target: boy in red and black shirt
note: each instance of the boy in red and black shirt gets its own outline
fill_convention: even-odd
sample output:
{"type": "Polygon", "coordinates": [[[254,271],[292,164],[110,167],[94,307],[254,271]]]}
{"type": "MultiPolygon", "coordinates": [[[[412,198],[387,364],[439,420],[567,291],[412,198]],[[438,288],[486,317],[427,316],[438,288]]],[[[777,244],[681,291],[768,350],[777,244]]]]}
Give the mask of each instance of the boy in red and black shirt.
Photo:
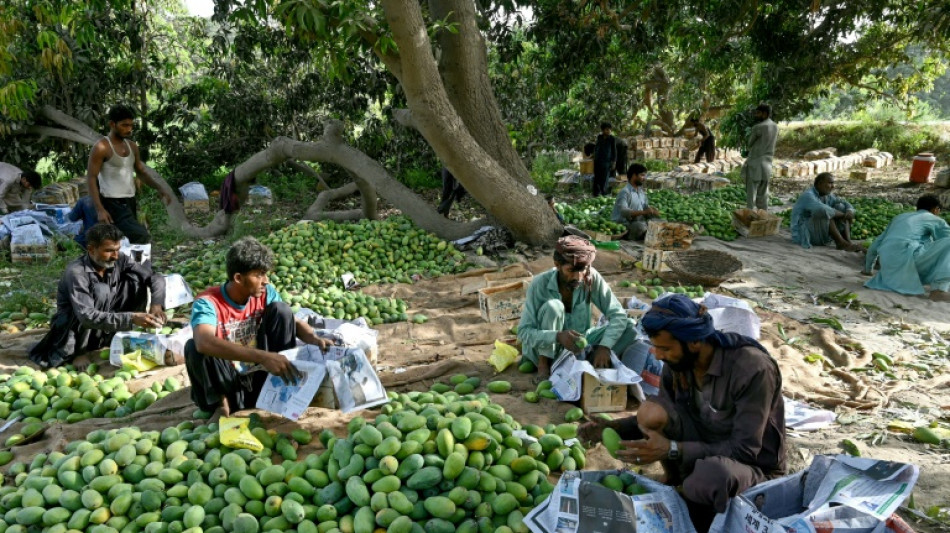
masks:
{"type": "Polygon", "coordinates": [[[233,244],[226,257],[228,280],[222,286],[209,288],[199,295],[193,304],[191,320],[194,338],[185,345],[186,366],[192,386],[191,399],[204,411],[220,410],[222,416],[228,416],[231,412],[254,407],[268,373],[281,377],[288,383],[296,383],[299,373],[289,360],[278,352],[295,347],[297,337],[307,344],[315,344],[326,350],[330,342],[315,335],[312,328],[304,321],[296,320],[289,307],[268,282],[267,274],[273,267],[274,259],[272,251],[252,237],[244,237],[233,244]]]}

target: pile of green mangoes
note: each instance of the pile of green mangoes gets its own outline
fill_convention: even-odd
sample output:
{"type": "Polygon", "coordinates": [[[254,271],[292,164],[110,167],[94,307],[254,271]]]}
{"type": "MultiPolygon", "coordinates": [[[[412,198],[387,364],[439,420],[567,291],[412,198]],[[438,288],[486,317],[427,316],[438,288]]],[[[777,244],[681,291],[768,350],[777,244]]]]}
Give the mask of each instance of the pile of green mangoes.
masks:
{"type": "MultiPolygon", "coordinates": [[[[350,272],[361,285],[377,283],[412,283],[415,276],[436,276],[464,271],[467,267],[463,254],[447,242],[414,226],[407,217],[398,216],[379,221],[366,220],[355,223],[318,222],[304,221],[272,233],[260,240],[275,252],[277,263],[269,279],[292,306],[310,307],[323,315],[343,319],[352,319],[362,316],[376,324],[405,320],[406,302],[393,299],[377,299],[352,291],[342,291],[341,275],[350,272]]],[[[223,250],[208,250],[202,255],[184,262],[180,271],[195,291],[221,283],[226,279],[225,256],[223,250]]]]}
{"type": "Polygon", "coordinates": [[[29,367],[20,367],[12,374],[0,374],[0,418],[11,419],[22,416],[23,426],[19,434],[14,434],[6,440],[6,445],[11,446],[37,431],[46,421],[62,421],[70,423],[95,417],[117,418],[145,409],[157,400],[180,388],[178,380],[172,377],[132,394],[125,385],[133,376],[132,372],[118,371],[115,377],[106,379],[94,373],[98,370],[97,364],[91,364],[86,372],[53,368],[45,371],[35,370],[29,367]]]}
{"type": "Polygon", "coordinates": [[[63,452],[36,455],[30,463],[12,464],[7,475],[14,483],[0,488],[1,528],[12,533],[86,531],[93,533],[258,533],[262,531],[295,531],[299,533],[475,533],[479,532],[526,533],[523,516],[555,488],[546,477],[553,470],[584,466],[584,451],[579,445],[567,447],[559,433],[526,427],[538,440],[529,442],[512,435],[520,426],[485,394],[467,395],[415,391],[403,394],[389,393],[392,400],[372,422],[356,416],[348,425],[348,434],[342,438],[325,429],[319,437],[326,450],[298,459],[296,445],[309,443],[310,433],[298,429],[289,438],[255,427],[252,432],[264,446],[260,453],[222,446],[216,424],[196,426],[190,420],[162,431],[141,431],[135,427],[92,431],[85,440],[70,441],[63,452]],[[278,450],[283,460],[274,462],[272,450],[278,450]]]}
{"type": "MultiPolygon", "coordinates": [[[[736,186],[730,186],[719,189],[687,195],[682,194],[670,189],[664,189],[648,192],[651,205],[659,210],[661,217],[669,221],[690,223],[702,228],[706,234],[725,241],[735,240],[739,235],[732,226],[732,211],[745,207],[746,195],[744,188],[736,186]]],[[[771,205],[782,205],[781,200],[773,197],[769,200],[771,205]]]]}
{"type": "Polygon", "coordinates": [[[640,495],[648,493],[648,490],[637,482],[635,476],[629,472],[623,472],[619,475],[609,474],[600,481],[601,485],[612,490],[630,495],[640,495]]]}
{"type": "Polygon", "coordinates": [[[558,203],[554,206],[558,212],[564,216],[565,224],[573,225],[579,229],[589,231],[594,231],[611,235],[619,235],[626,232],[627,228],[622,224],[612,221],[611,217],[615,199],[609,196],[603,196],[594,198],[587,198],[572,205],[558,203]]]}
{"type": "Polygon", "coordinates": [[[645,279],[641,282],[624,280],[619,282],[618,286],[622,288],[634,288],[640,293],[644,294],[651,299],[655,299],[660,295],[666,292],[678,294],[683,294],[690,298],[696,298],[701,297],[705,294],[705,290],[701,285],[693,286],[674,286],[664,287],[660,278],[645,279]]]}
{"type": "Polygon", "coordinates": [[[55,307],[49,308],[46,306],[35,305],[31,307],[27,306],[13,305],[8,306],[4,306],[0,314],[0,327],[6,333],[15,333],[26,330],[44,327],[48,326],[49,322],[55,313],[55,307]]]}

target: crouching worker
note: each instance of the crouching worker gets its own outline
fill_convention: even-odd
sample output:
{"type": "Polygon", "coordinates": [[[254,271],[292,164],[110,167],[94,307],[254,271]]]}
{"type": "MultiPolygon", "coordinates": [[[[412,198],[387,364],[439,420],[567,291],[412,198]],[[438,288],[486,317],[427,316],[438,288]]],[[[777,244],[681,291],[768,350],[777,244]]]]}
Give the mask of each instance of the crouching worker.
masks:
{"type": "Polygon", "coordinates": [[[209,412],[219,411],[221,416],[228,416],[233,412],[254,407],[268,373],[281,378],[289,384],[298,382],[299,373],[289,360],[277,352],[295,347],[297,336],[305,343],[317,345],[324,350],[332,343],[316,336],[312,328],[303,321],[296,320],[289,306],[283,302],[274,287],[268,283],[268,272],[273,268],[274,258],[272,251],[252,237],[245,237],[235,242],[228,251],[226,258],[227,281],[223,285],[205,290],[193,303],[191,321],[194,338],[185,345],[185,361],[191,385],[191,398],[200,409],[209,412]]]}
{"type": "Polygon", "coordinates": [[[30,359],[42,368],[56,367],[70,362],[82,370],[89,364],[88,352],[109,346],[115,332],[131,330],[135,325],[145,329],[161,327],[166,319],[163,307],[165,296],[165,281],[162,275],[153,271],[150,262],[138,263],[128,256],[119,252],[123,233],[113,224],[97,224],[86,233],[87,253],[68,264],[58,286],[57,295],[57,311],[50,324],[50,332],[28,352],[30,359]],[[152,304],[145,313],[150,291],[152,304]]]}
{"type": "MultiPolygon", "coordinates": [[[[584,238],[572,235],[559,238],[553,256],[555,268],[535,277],[528,289],[517,335],[522,343],[523,356],[538,368],[539,377],[548,377],[553,360],[565,349],[578,354],[589,344],[593,346],[591,363],[598,368],[611,367],[610,353],[622,354],[638,340],[634,325],[602,276],[591,266],[595,258],[595,248],[584,238]],[[609,321],[605,326],[591,328],[591,304],[595,305],[609,321]]],[[[639,373],[643,369],[633,369],[639,373]]]]}
{"type": "Polygon", "coordinates": [[[659,396],[644,401],[635,416],[619,420],[590,422],[580,427],[580,439],[599,442],[604,427],[613,427],[623,439],[617,457],[639,466],[661,461],[668,485],[681,485],[693,522],[699,532],[706,532],[715,514],[725,511],[730,498],[752,486],[785,473],[785,433],[781,375],[776,362],[756,340],[741,335],[717,331],[706,309],[682,295],[673,295],[655,303],[642,319],[642,325],[653,345],[656,357],[665,362],[659,396]]]}

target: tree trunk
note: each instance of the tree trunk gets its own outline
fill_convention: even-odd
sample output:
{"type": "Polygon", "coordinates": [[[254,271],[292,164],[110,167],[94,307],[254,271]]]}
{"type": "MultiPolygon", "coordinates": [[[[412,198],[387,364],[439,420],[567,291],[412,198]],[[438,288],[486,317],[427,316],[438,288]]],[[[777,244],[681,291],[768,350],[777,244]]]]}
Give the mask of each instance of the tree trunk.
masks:
{"type": "MultiPolygon", "coordinates": [[[[451,100],[432,52],[419,4],[411,0],[383,0],[381,4],[399,51],[398,79],[406,95],[413,122],[443,162],[474,198],[513,233],[516,239],[532,244],[549,244],[561,235],[562,228],[555,215],[533,185],[520,179],[526,172],[514,174],[488,149],[480,144],[451,100]]],[[[471,67],[478,64],[477,53],[470,50],[458,50],[458,63],[445,66],[449,70],[471,67]]],[[[500,116],[495,103],[484,96],[464,95],[480,98],[483,106],[480,117],[484,121],[500,116]]],[[[503,141],[510,142],[506,133],[503,141]]],[[[524,168],[519,159],[517,164],[524,168]]]]}

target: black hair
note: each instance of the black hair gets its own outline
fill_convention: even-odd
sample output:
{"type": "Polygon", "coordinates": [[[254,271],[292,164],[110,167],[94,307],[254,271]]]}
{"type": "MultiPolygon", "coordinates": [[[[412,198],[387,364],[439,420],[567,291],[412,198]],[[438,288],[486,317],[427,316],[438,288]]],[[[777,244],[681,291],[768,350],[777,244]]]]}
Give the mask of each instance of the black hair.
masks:
{"type": "Polygon", "coordinates": [[[647,172],[647,168],[643,165],[639,163],[633,163],[627,170],[626,176],[628,180],[635,175],[643,174],[643,173],[647,172]]]}
{"type": "Polygon", "coordinates": [[[226,267],[228,279],[232,280],[235,274],[245,274],[254,270],[259,270],[267,272],[273,269],[274,263],[274,255],[272,251],[253,237],[244,237],[233,243],[226,256],[226,267]]]}
{"type": "Polygon", "coordinates": [[[554,200],[554,195],[549,193],[545,195],[545,201],[549,203],[554,200]]]}
{"type": "Polygon", "coordinates": [[[584,145],[583,152],[585,156],[591,156],[594,152],[596,148],[596,144],[594,143],[588,143],[584,145]]]}
{"type": "Polygon", "coordinates": [[[108,112],[108,120],[113,123],[117,123],[127,119],[135,119],[135,112],[130,107],[120,104],[118,104],[111,107],[108,112]]]}
{"type": "Polygon", "coordinates": [[[36,171],[32,170],[25,170],[21,173],[21,177],[26,179],[29,184],[33,190],[39,190],[42,186],[42,180],[40,175],[36,171]]]}
{"type": "Polygon", "coordinates": [[[928,194],[920,197],[917,202],[916,205],[917,210],[922,210],[931,211],[936,208],[942,208],[941,203],[938,197],[932,194],[928,194]]]}
{"type": "Polygon", "coordinates": [[[772,109],[770,105],[764,103],[757,105],[756,110],[759,111],[764,112],[767,116],[771,116],[772,109]]]}
{"type": "Polygon", "coordinates": [[[612,129],[612,127],[611,123],[605,121],[600,124],[600,126],[601,130],[610,129],[612,129]]]}
{"type": "Polygon", "coordinates": [[[814,181],[814,185],[817,187],[819,183],[829,180],[833,180],[834,176],[831,172],[822,172],[815,177],[814,181]]]}
{"type": "Polygon", "coordinates": [[[104,224],[100,223],[91,227],[86,233],[86,237],[87,245],[95,247],[99,246],[107,241],[120,242],[124,236],[121,230],[116,226],[112,224],[104,224]]]}

